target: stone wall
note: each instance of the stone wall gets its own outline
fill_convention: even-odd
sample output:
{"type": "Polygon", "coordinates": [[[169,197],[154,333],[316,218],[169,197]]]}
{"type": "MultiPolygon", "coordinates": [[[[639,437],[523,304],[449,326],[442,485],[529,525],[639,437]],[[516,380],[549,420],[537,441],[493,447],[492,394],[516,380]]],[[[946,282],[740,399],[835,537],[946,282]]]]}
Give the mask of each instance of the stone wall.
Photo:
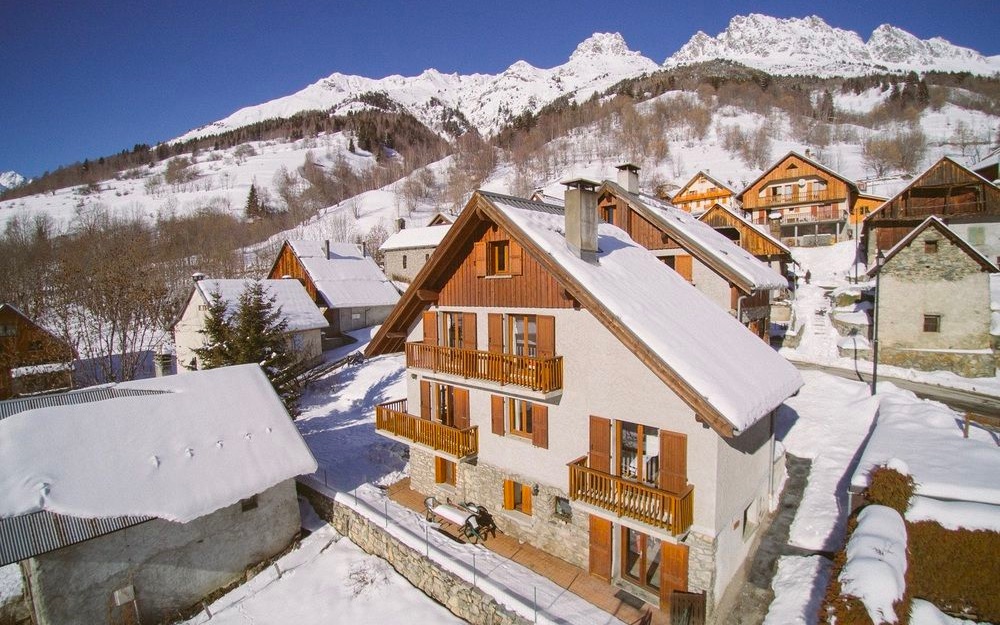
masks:
{"type": "Polygon", "coordinates": [[[688,561],[688,591],[693,592],[701,592],[706,594],[706,602],[711,613],[715,603],[715,597],[713,596],[715,563],[716,541],[710,537],[691,531],[682,543],[689,547],[688,561]]]}
{"type": "Polygon", "coordinates": [[[526,625],[531,622],[501,605],[495,599],[456,575],[443,569],[421,553],[403,544],[376,523],[341,504],[300,483],[298,492],[308,499],[318,514],[330,523],[340,533],[367,552],[383,558],[412,584],[443,605],[457,616],[475,625],[526,625]]]}
{"type": "MultiPolygon", "coordinates": [[[[996,361],[994,353],[973,353],[951,352],[921,351],[902,349],[896,349],[879,345],[879,364],[891,365],[914,369],[922,371],[950,371],[962,377],[993,377],[996,372],[996,361]]],[[[870,358],[870,353],[866,355],[870,358]]]]}

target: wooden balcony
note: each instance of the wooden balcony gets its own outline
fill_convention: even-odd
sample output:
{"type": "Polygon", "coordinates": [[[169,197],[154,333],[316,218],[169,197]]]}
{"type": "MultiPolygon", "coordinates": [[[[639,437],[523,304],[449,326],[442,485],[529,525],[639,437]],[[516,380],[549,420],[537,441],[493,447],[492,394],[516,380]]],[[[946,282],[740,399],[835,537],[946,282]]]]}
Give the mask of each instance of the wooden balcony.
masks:
{"type": "Polygon", "coordinates": [[[675,536],[684,534],[693,522],[693,486],[688,485],[682,493],[673,493],[586,467],[587,457],[582,457],[569,464],[569,494],[571,499],[578,500],[613,513],[619,517],[626,517],[653,526],[665,529],[675,536]]]}
{"type": "Polygon", "coordinates": [[[407,414],[407,400],[404,399],[376,406],[376,430],[397,436],[411,442],[424,445],[460,460],[478,455],[478,425],[463,430],[430,420],[407,414]]]}
{"type": "Polygon", "coordinates": [[[504,353],[446,347],[415,342],[406,343],[406,362],[407,366],[474,379],[497,383],[503,385],[516,385],[547,393],[562,388],[562,357],[546,358],[530,357],[504,353]]]}
{"type": "Polygon", "coordinates": [[[731,191],[721,190],[716,190],[699,193],[687,193],[678,197],[674,198],[673,203],[685,203],[703,200],[711,200],[728,198],[732,196],[731,191]]]}
{"type": "Polygon", "coordinates": [[[838,197],[829,190],[821,190],[819,191],[807,192],[803,191],[787,195],[768,195],[764,197],[759,197],[753,198],[747,196],[744,200],[744,210],[751,210],[755,208],[811,203],[829,202],[843,200],[843,197],[838,197]]]}

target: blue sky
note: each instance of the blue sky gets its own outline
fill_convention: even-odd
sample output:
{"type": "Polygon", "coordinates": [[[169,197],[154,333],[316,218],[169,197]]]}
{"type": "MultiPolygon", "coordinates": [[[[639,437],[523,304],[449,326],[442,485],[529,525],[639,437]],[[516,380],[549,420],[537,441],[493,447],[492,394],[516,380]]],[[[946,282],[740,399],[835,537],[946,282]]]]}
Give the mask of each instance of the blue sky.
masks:
{"type": "Polygon", "coordinates": [[[239,108],[286,95],[336,71],[378,78],[391,74],[414,75],[431,66],[445,72],[498,73],[520,58],[546,69],[565,62],[577,44],[596,31],[620,31],[630,47],[661,63],[700,29],[714,36],[723,30],[732,16],[756,12],[783,18],[817,14],[834,27],[857,31],[865,40],[877,25],[888,22],[925,39],[936,35],[991,56],[1000,53],[996,30],[1000,20],[1000,3],[995,0],[820,2],[763,1],[689,2],[632,0],[628,2],[509,0],[499,2],[455,1],[318,1],[307,3],[208,0],[155,2],[0,0],[0,172],[12,169],[29,176],[78,160],[114,153],[138,143],[153,144],[225,116],[239,108]]]}

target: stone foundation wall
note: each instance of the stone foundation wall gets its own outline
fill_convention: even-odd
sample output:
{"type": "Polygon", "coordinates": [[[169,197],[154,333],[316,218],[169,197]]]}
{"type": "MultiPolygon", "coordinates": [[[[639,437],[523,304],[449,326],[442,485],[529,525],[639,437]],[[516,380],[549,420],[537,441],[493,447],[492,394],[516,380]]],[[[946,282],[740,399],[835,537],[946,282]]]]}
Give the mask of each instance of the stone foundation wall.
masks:
{"type": "Polygon", "coordinates": [[[421,553],[403,544],[376,523],[345,506],[336,502],[300,483],[298,492],[308,499],[318,514],[333,525],[336,530],[367,552],[383,558],[412,584],[443,605],[457,616],[475,625],[526,625],[530,622],[502,606],[493,598],[456,575],[444,570],[421,553]]]}
{"type": "Polygon", "coordinates": [[[996,370],[996,360],[993,353],[962,353],[902,350],[880,346],[879,351],[879,362],[883,364],[892,365],[926,371],[947,370],[963,377],[994,377],[996,370]]]}
{"type": "Polygon", "coordinates": [[[714,610],[715,599],[713,595],[715,563],[716,543],[714,539],[691,531],[682,542],[689,548],[688,561],[688,592],[701,592],[706,594],[706,602],[710,613],[714,610]]]}

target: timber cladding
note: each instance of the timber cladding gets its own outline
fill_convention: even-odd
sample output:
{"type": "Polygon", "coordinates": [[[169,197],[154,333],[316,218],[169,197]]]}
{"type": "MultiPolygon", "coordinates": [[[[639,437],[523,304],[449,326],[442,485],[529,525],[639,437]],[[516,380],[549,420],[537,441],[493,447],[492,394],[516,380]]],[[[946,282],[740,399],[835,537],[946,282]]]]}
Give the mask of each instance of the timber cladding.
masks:
{"type": "MultiPolygon", "coordinates": [[[[761,192],[766,188],[777,183],[786,184],[793,183],[793,193],[798,192],[799,188],[797,184],[799,180],[805,180],[808,189],[810,181],[822,181],[826,184],[824,204],[833,201],[849,200],[851,196],[849,186],[845,180],[795,154],[789,154],[746,189],[740,195],[745,210],[766,209],[772,206],[761,192]]],[[[794,194],[791,200],[795,200],[794,194]]]]}
{"type": "Polygon", "coordinates": [[[726,209],[716,205],[707,211],[700,220],[716,229],[733,229],[739,234],[738,245],[756,257],[786,257],[789,262],[791,257],[786,250],[780,248],[754,228],[735,216],[726,209]]]}
{"type": "Polygon", "coordinates": [[[631,207],[628,202],[612,192],[604,192],[599,199],[598,211],[607,222],[608,209],[612,209],[610,223],[624,230],[637,243],[650,250],[669,249],[675,249],[681,247],[674,241],[668,238],[662,229],[631,207]]]}
{"type": "Polygon", "coordinates": [[[307,292],[313,301],[323,306],[327,305],[318,294],[315,284],[294,252],[289,244],[285,241],[267,279],[282,279],[285,275],[298,280],[304,285],[307,292]]]}

